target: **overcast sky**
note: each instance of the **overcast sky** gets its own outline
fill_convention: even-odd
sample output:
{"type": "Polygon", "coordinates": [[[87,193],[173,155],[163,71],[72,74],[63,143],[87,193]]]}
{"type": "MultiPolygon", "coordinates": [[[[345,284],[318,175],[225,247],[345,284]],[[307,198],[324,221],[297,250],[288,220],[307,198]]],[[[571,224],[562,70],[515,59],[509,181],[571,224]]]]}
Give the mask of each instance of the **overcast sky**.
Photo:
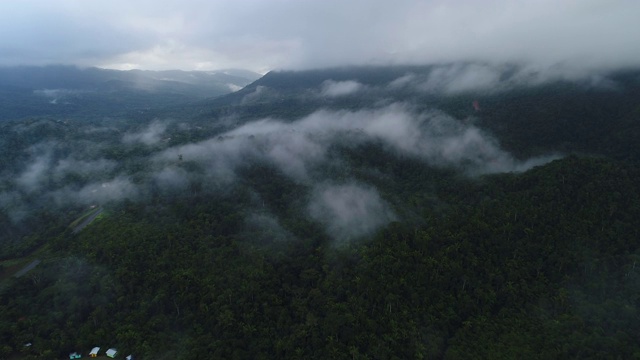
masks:
{"type": "Polygon", "coordinates": [[[529,62],[542,66],[572,66],[606,68],[640,65],[640,0],[362,0],[134,0],[0,0],[0,65],[59,63],[116,68],[207,70],[226,68],[244,68],[264,73],[273,69],[300,69],[352,64],[427,63],[461,60],[479,60],[493,62],[529,62]]]}

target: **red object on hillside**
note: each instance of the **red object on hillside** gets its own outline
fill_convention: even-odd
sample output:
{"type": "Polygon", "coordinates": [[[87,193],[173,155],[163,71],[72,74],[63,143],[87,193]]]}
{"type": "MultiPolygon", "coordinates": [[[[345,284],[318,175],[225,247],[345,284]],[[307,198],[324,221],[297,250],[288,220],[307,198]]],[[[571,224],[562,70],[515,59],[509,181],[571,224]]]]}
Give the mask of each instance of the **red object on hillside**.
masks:
{"type": "Polygon", "coordinates": [[[474,100],[472,104],[475,110],[475,111],[479,111],[481,110],[480,107],[479,102],[476,100],[474,100]]]}

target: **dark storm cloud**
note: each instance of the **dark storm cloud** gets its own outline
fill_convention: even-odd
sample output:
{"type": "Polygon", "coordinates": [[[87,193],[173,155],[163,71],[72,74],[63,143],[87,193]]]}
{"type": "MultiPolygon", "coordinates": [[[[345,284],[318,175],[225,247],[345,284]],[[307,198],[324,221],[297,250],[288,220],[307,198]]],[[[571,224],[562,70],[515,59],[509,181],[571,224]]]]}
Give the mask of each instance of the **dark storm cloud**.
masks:
{"type": "Polygon", "coordinates": [[[131,1],[115,0],[108,2],[26,0],[0,3],[0,64],[49,63],[53,62],[118,67],[209,69],[232,67],[264,71],[276,68],[309,68],[353,64],[429,63],[461,60],[530,63],[538,67],[575,68],[609,68],[640,65],[640,27],[637,20],[640,16],[640,2],[620,0],[538,0],[534,1],[410,0],[389,1],[375,0],[310,0],[304,1],[282,0],[209,1],[199,0],[131,1]]]}

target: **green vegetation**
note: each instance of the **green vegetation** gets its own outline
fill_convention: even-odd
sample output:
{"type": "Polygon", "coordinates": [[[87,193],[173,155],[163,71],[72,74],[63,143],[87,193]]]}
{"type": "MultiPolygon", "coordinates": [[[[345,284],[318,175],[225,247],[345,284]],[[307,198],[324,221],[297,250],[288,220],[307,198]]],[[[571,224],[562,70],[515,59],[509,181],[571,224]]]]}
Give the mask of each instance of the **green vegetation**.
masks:
{"type": "MultiPolygon", "coordinates": [[[[133,353],[137,358],[218,359],[475,359],[640,358],[640,312],[640,170],[634,136],[638,121],[634,85],[622,93],[579,92],[556,85],[515,94],[495,94],[481,100],[485,113],[476,115],[480,124],[494,133],[505,147],[522,157],[557,151],[568,155],[521,173],[466,175],[463,167],[436,163],[400,152],[381,140],[361,141],[354,130],[322,149],[328,161],[309,162],[304,176],[292,175],[277,162],[242,158],[227,178],[210,170],[219,164],[198,159],[191,148],[179,146],[213,138],[209,153],[255,144],[255,137],[234,144],[225,130],[257,117],[251,104],[236,103],[210,109],[212,113],[228,111],[243,114],[231,122],[222,116],[207,124],[195,109],[190,126],[169,123],[162,140],[145,144],[124,142],[122,134],[146,130],[149,122],[129,123],[123,120],[74,121],[72,127],[41,119],[5,124],[1,145],[12,161],[4,161],[2,171],[21,175],[20,189],[9,178],[0,178],[2,194],[3,257],[20,258],[46,242],[39,266],[21,278],[6,278],[0,299],[0,359],[20,353],[25,359],[59,358],[73,351],[87,351],[94,346],[115,346],[121,354],[133,353]],[[346,183],[371,186],[393,214],[372,231],[339,237],[322,218],[314,218],[309,206],[329,185],[346,183]],[[27,162],[38,164],[50,160],[46,185],[29,180],[27,162]],[[87,208],[97,198],[107,213],[76,234],[72,229],[95,212],[87,208]],[[74,167],[91,169],[73,172],[59,165],[81,156],[101,165],[97,168],[75,160],[74,167]],[[21,209],[24,202],[33,205],[20,219],[5,209],[21,209]],[[28,144],[60,142],[41,152],[28,144]],[[560,117],[567,120],[553,128],[545,127],[560,117]],[[96,152],[79,139],[101,146],[96,152]],[[116,130],[87,131],[91,126],[116,130]],[[95,197],[105,188],[110,197],[95,197]],[[615,148],[606,148],[616,138],[615,148]]],[[[472,93],[438,99],[441,108],[463,118],[472,93]]],[[[292,100],[298,107],[287,110],[292,118],[313,112],[318,103],[292,100]]],[[[286,111],[274,102],[257,111],[286,111]]],[[[347,107],[333,103],[327,107],[359,109],[358,101],[347,107]]],[[[293,83],[296,77],[288,74],[278,80],[293,83]]],[[[312,72],[304,82],[322,77],[312,72]]],[[[261,81],[278,81],[275,75],[261,81]]]]}
{"type": "Polygon", "coordinates": [[[93,215],[94,215],[101,210],[100,208],[96,207],[93,208],[84,213],[78,218],[71,223],[67,226],[71,229],[72,229],[76,227],[89,218],[93,215]]]}
{"type": "MultiPolygon", "coordinates": [[[[628,359],[640,353],[634,334],[638,331],[637,299],[640,295],[638,230],[640,226],[640,171],[608,160],[570,157],[520,175],[497,175],[484,178],[482,182],[460,181],[443,186],[436,194],[446,199],[447,210],[439,213],[423,207],[425,225],[394,222],[371,238],[336,248],[313,224],[289,212],[287,227],[298,239],[282,242],[275,234],[258,237],[243,227],[242,215],[250,201],[240,188],[224,197],[198,196],[170,204],[131,204],[74,236],[62,233],[53,243],[53,253],[65,257],[45,263],[12,286],[11,291],[2,295],[2,331],[15,349],[32,340],[39,357],[48,349],[63,352],[107,342],[140,354],[174,351],[179,358],[491,358],[601,358],[613,353],[628,359]],[[459,189],[452,197],[449,186],[459,189]]],[[[281,192],[282,199],[296,195],[276,178],[273,183],[264,182],[261,187],[281,192]]],[[[277,197],[266,205],[278,209],[277,197]]]]}

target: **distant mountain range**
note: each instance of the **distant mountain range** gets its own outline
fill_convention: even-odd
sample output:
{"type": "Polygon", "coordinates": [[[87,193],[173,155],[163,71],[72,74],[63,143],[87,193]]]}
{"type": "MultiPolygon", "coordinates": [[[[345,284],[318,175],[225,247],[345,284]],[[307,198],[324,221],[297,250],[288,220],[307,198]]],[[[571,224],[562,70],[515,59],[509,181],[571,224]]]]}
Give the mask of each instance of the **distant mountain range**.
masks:
{"type": "Polygon", "coordinates": [[[123,71],[94,68],[83,69],[72,66],[50,66],[40,67],[25,66],[21,67],[0,67],[0,120],[17,119],[32,116],[92,116],[108,114],[114,116],[133,110],[143,111],[153,108],[170,106],[222,95],[238,90],[260,77],[259,74],[244,70],[198,71],[147,71],[139,70],[123,71]]]}

